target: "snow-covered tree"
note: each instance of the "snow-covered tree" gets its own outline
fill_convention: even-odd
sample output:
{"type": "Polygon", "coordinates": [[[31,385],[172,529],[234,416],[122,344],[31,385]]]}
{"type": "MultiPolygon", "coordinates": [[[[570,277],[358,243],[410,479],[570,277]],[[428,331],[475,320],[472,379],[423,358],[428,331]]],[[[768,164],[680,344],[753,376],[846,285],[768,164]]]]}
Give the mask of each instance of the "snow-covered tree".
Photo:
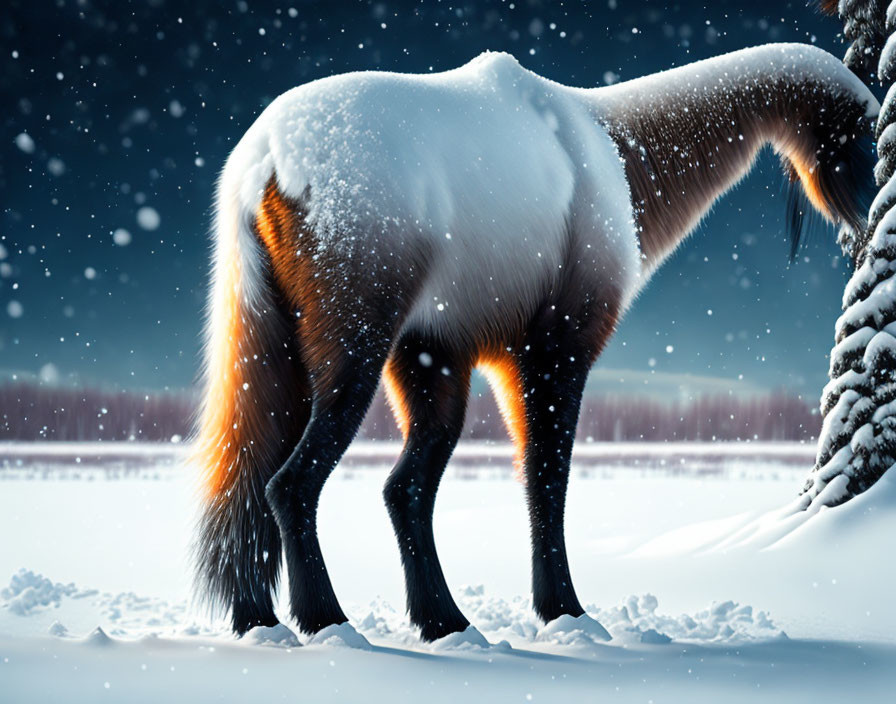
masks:
{"type": "Polygon", "coordinates": [[[896,275],[896,85],[896,4],[880,0],[825,0],[820,4],[825,11],[839,13],[844,21],[844,34],[852,43],[843,61],[868,83],[876,77],[888,89],[876,126],[878,162],[875,168],[875,178],[879,191],[870,208],[865,240],[843,240],[844,250],[856,258],[856,270],[844,290],[843,313],[836,323],[835,345],[831,353],[830,380],[822,393],[821,410],[824,415],[816,461],[803,489],[804,505],[838,505],[869,488],[896,463],[896,275]]]}

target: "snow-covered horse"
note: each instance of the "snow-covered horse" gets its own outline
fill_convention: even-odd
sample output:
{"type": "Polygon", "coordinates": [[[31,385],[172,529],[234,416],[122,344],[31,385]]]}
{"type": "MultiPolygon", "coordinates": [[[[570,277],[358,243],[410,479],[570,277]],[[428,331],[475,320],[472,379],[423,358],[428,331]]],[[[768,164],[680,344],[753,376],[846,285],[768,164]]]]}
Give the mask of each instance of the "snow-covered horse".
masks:
{"type": "MultiPolygon", "coordinates": [[[[263,112],[232,152],[219,182],[205,366],[206,387],[197,446],[207,485],[196,551],[200,584],[207,599],[230,609],[235,632],[277,623],[272,601],[285,551],[292,615],[306,633],[346,621],[327,575],[315,528],[321,488],[358,430],[381,375],[406,445],[383,490],[405,569],[409,617],[432,640],[469,626],[450,594],[434,548],[432,517],[438,484],[461,431],[472,370],[482,368],[494,387],[524,478],[531,521],[533,605],[543,620],[584,613],[570,579],[563,530],[565,496],[580,401],[588,372],[638,290],[719,197],[745,174],[764,144],[778,152],[793,184],[821,214],[855,237],[864,227],[863,187],[871,184],[864,138],[878,105],[866,87],[834,57],[814,47],[782,44],[748,49],[610,87],[587,89],[565,87],[528,71],[507,54],[485,53],[459,69],[427,76],[364,72],[326,78],[286,92],[263,112]]],[[[800,200],[792,204],[793,247],[799,243],[800,200]]]]}

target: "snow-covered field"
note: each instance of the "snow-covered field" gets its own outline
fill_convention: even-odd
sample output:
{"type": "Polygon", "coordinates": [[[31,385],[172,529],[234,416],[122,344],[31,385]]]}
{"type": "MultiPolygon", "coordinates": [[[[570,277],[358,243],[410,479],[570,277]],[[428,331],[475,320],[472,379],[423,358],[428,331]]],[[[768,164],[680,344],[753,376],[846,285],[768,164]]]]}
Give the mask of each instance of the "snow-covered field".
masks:
{"type": "Polygon", "coordinates": [[[614,639],[604,644],[582,623],[539,624],[528,607],[528,530],[521,486],[512,478],[507,447],[463,447],[442,484],[436,511],[436,537],[446,575],[465,614],[491,645],[419,642],[404,618],[401,567],[379,490],[397,447],[358,444],[323,491],[320,536],[335,589],[361,638],[337,633],[322,643],[235,641],[221,624],[190,608],[187,550],[190,541],[194,484],[176,448],[127,445],[81,446],[0,444],[0,701],[298,700],[303,701],[613,701],[651,702],[789,701],[891,701],[896,681],[896,609],[893,605],[892,535],[896,535],[896,476],[846,505],[796,522],[780,509],[793,499],[813,458],[813,447],[793,445],[586,445],[577,454],[567,513],[568,547],[579,596],[614,639]]]}

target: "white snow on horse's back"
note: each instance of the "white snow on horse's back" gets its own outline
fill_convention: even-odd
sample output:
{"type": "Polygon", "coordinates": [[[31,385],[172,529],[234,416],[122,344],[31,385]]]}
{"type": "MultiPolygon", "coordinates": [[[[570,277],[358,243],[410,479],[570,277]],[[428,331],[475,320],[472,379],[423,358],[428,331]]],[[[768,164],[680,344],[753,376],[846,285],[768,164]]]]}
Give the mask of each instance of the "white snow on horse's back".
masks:
{"type": "Polygon", "coordinates": [[[801,79],[837,86],[866,106],[866,118],[876,118],[880,109],[880,104],[867,86],[835,56],[816,46],[798,43],[771,43],[758,47],[735,51],[712,59],[695,62],[642,77],[598,89],[601,100],[612,100],[629,93],[632,87],[643,85],[646,89],[655,86],[667,86],[670,91],[678,90],[683,83],[698,92],[723,76],[753,76],[757,82],[766,82],[774,79],[776,75],[787,75],[797,80],[801,79]]]}
{"type": "Polygon", "coordinates": [[[235,148],[225,170],[224,183],[239,182],[240,208],[250,217],[257,211],[265,185],[273,175],[281,192],[302,203],[320,250],[356,259],[374,252],[410,257],[413,252],[427,252],[430,273],[407,322],[431,329],[452,325],[473,329],[482,318],[504,319],[518,314],[513,305],[535,306],[533,295],[550,288],[565,264],[570,227],[580,233],[582,252],[621,272],[617,283],[626,294],[633,295],[640,276],[639,249],[627,182],[617,149],[585,95],[526,70],[510,54],[486,53],[454,70],[433,74],[401,74],[376,71],[351,73],[324,78],[290,90],[271,103],[235,148]],[[474,289],[485,293],[477,298],[463,294],[474,289]]]}

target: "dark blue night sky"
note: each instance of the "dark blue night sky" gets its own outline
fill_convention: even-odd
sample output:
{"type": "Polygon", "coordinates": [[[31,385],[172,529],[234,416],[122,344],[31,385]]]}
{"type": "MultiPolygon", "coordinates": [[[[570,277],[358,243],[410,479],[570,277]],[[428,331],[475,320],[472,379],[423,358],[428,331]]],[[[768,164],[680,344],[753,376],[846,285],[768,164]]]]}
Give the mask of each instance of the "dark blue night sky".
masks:
{"type": "MultiPolygon", "coordinates": [[[[803,2],[642,2],[631,0],[584,2],[283,2],[9,2],[2,18],[2,126],[0,264],[0,377],[145,389],[187,387],[195,377],[207,275],[210,211],[215,176],[229,150],[272,98],[291,87],[329,74],[362,69],[425,72],[454,68],[487,49],[510,51],[528,68],[567,85],[592,86],[631,78],[743,47],[774,41],[812,42],[841,56],[840,25],[803,2]]],[[[684,247],[661,269],[631,310],[597,366],[593,388],[657,394],[730,390],[784,389],[815,401],[826,378],[827,360],[847,270],[831,229],[818,230],[791,266],[784,229],[784,188],[775,156],[767,152],[749,178],[718,205],[684,247]]]]}

